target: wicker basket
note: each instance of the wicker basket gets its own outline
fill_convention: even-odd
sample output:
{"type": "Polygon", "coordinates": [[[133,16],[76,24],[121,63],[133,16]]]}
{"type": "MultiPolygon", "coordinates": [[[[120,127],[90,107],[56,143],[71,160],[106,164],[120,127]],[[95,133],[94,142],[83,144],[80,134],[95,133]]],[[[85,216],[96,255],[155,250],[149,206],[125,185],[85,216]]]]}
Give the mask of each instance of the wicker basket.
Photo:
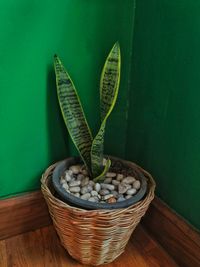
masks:
{"type": "Polygon", "coordinates": [[[120,160],[124,165],[129,167],[128,174],[133,174],[136,176],[139,172],[146,177],[148,181],[148,190],[144,199],[136,204],[124,209],[106,210],[86,210],[70,206],[59,199],[56,195],[51,182],[52,172],[56,165],[56,164],[49,167],[43,175],[41,181],[42,185],[41,188],[49,209],[53,222],[62,244],[71,256],[83,264],[98,265],[111,262],[124,252],[127,243],[133,231],[145,213],[154,197],[155,183],[151,175],[135,164],[127,161],[120,160]]]}

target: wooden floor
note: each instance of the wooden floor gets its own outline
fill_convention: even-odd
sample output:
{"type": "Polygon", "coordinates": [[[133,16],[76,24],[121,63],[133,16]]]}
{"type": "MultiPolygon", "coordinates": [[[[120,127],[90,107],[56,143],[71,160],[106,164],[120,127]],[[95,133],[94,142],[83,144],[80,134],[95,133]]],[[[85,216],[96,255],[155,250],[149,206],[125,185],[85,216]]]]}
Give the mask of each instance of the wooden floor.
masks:
{"type": "MultiPolygon", "coordinates": [[[[42,228],[35,231],[16,236],[5,240],[0,241],[0,267],[71,267],[77,267],[84,266],[72,259],[68,254],[61,246],[52,225],[48,227],[42,228]]],[[[134,233],[126,249],[125,253],[112,263],[104,266],[111,267],[173,267],[178,266],[160,246],[150,236],[143,228],[139,227],[134,233]]]]}

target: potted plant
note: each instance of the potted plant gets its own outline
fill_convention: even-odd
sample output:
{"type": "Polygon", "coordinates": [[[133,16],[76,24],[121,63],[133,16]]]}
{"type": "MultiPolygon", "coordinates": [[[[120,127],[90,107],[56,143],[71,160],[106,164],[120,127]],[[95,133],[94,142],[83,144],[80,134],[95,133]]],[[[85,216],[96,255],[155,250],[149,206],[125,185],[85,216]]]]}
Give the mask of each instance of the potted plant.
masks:
{"type": "Polygon", "coordinates": [[[135,164],[131,162],[126,161],[110,156],[104,155],[103,151],[104,145],[104,135],[107,120],[113,109],[117,98],[120,80],[121,57],[119,43],[115,43],[107,58],[101,75],[100,84],[100,99],[101,125],[97,135],[93,138],[82,108],[81,103],[74,85],[58,56],[54,56],[54,63],[58,98],[62,114],[70,136],[81,157],[71,157],[54,165],[47,169],[42,179],[42,190],[52,216],[54,224],[63,245],[72,256],[84,264],[96,265],[111,262],[123,252],[132,232],[146,211],[154,196],[155,184],[151,175],[135,164]]]}

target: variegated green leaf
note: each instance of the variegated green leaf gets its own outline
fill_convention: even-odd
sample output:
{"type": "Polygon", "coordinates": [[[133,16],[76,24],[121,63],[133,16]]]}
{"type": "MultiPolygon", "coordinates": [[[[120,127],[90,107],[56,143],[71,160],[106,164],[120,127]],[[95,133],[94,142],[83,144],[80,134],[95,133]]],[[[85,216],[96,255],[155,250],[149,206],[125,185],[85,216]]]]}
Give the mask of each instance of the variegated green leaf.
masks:
{"type": "Polygon", "coordinates": [[[109,159],[107,159],[106,164],[103,171],[100,175],[93,179],[95,182],[103,181],[105,178],[105,176],[109,169],[111,165],[111,160],[109,159]]]}
{"type": "Polygon", "coordinates": [[[120,78],[121,59],[120,52],[120,47],[118,41],[113,47],[108,56],[106,61],[101,75],[100,86],[100,100],[101,118],[102,122],[103,121],[106,115],[108,117],[112,110],[115,104],[117,98],[119,86],[120,78]]]}
{"type": "Polygon", "coordinates": [[[102,162],[103,158],[103,151],[104,137],[106,122],[115,105],[118,93],[119,86],[120,80],[121,58],[120,52],[120,48],[117,42],[113,47],[106,60],[102,73],[100,83],[100,90],[101,112],[101,120],[102,122],[99,131],[93,141],[91,151],[91,162],[93,177],[98,177],[94,180],[101,179],[105,169],[103,170],[102,162]]]}
{"type": "Polygon", "coordinates": [[[85,164],[91,173],[91,149],[93,138],[84,114],[79,97],[78,96],[76,89],[70,77],[59,58],[56,55],[54,58],[54,65],[56,77],[57,93],[60,106],[63,117],[69,133],[72,139],[72,140],[80,154],[85,164]]]}

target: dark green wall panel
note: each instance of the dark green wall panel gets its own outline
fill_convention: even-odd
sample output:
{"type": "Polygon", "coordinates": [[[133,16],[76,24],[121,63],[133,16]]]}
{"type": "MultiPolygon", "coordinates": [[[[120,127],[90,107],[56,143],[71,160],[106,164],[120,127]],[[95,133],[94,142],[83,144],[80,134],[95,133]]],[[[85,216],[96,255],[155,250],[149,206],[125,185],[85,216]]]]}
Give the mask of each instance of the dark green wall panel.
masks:
{"type": "Polygon", "coordinates": [[[200,52],[199,48],[200,40],[200,1],[176,1],[142,0],[137,2],[134,41],[134,50],[131,95],[131,99],[129,113],[129,127],[127,135],[127,157],[134,160],[153,173],[157,182],[157,192],[161,198],[165,200],[169,205],[182,215],[194,225],[200,229],[200,152],[200,62],[200,52]]]}
{"type": "Polygon", "coordinates": [[[52,59],[55,52],[59,55],[70,73],[79,92],[89,122],[94,133],[97,131],[99,118],[99,79],[104,60],[115,41],[119,40],[122,49],[123,65],[119,100],[108,124],[109,128],[106,137],[106,152],[122,156],[125,154],[125,144],[127,120],[127,97],[129,81],[131,44],[132,40],[133,8],[133,0],[106,1],[98,0],[72,0],[46,1],[4,0],[0,4],[0,79],[1,83],[0,96],[0,119],[1,123],[0,130],[0,166],[1,170],[0,187],[0,196],[3,197],[38,188],[40,176],[43,170],[51,163],[75,153],[66,131],[58,108],[55,85],[55,80],[52,65],[52,59]]]}

